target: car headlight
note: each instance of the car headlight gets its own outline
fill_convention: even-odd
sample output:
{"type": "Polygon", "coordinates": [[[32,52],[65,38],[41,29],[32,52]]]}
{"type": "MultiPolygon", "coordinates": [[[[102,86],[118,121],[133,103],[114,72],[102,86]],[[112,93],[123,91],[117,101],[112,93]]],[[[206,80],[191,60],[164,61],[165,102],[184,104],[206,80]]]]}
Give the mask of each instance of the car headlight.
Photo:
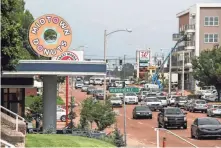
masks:
{"type": "Polygon", "coordinates": [[[166,117],[164,117],[164,121],[168,121],[168,118],[166,117]]]}
{"type": "Polygon", "coordinates": [[[184,121],[187,121],[187,119],[188,118],[184,117],[184,121]]]}
{"type": "Polygon", "coordinates": [[[139,112],[135,114],[141,114],[139,112]]]}

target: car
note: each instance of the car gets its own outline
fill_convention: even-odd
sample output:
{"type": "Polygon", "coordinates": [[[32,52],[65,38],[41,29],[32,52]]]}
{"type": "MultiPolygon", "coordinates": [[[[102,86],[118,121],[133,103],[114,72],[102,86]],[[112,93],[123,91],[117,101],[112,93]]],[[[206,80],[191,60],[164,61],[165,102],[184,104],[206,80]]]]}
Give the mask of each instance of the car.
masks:
{"type": "Polygon", "coordinates": [[[149,107],[145,106],[135,106],[133,110],[133,119],[144,118],[152,119],[152,112],[149,107]]]}
{"type": "Polygon", "coordinates": [[[147,99],[146,97],[144,101],[146,105],[147,106],[153,111],[159,110],[163,108],[162,103],[157,97],[147,97],[147,99]]]}
{"type": "Polygon", "coordinates": [[[125,98],[125,104],[138,104],[138,98],[136,94],[137,93],[125,93],[124,100],[125,98]]]}
{"type": "Polygon", "coordinates": [[[89,86],[90,85],[83,85],[81,89],[82,92],[87,92],[87,90],[89,86]]]}
{"type": "Polygon", "coordinates": [[[168,105],[166,96],[158,96],[156,97],[160,100],[163,107],[167,107],[168,105]]]}
{"type": "Polygon", "coordinates": [[[57,114],[56,112],[57,116],[57,120],[59,120],[63,122],[67,121],[66,120],[66,110],[62,108],[57,107],[57,114]]]}
{"type": "Polygon", "coordinates": [[[197,99],[198,100],[193,100],[193,101],[190,106],[189,111],[192,112],[198,111],[205,112],[206,114],[207,108],[207,102],[205,100],[201,100],[197,99]]]}
{"type": "Polygon", "coordinates": [[[89,84],[94,84],[94,79],[96,78],[90,78],[89,80],[89,84]]]}
{"type": "Polygon", "coordinates": [[[84,85],[83,81],[76,81],[75,84],[75,89],[83,88],[81,87],[84,85]]]}
{"type": "Polygon", "coordinates": [[[221,116],[221,104],[209,104],[207,110],[207,116],[211,117],[216,116],[221,116]]]}
{"type": "Polygon", "coordinates": [[[196,118],[191,126],[191,138],[202,139],[200,138],[208,137],[221,138],[221,125],[220,121],[215,118],[207,117],[202,117],[200,118],[196,118]]]}
{"type": "Polygon", "coordinates": [[[84,80],[83,84],[84,82],[84,85],[89,85],[91,83],[87,80],[84,80]]]}
{"type": "Polygon", "coordinates": [[[110,99],[110,101],[113,107],[117,106],[118,107],[122,107],[122,105],[123,103],[121,98],[115,96],[111,96],[110,99]]]}
{"type": "Polygon", "coordinates": [[[102,79],[94,79],[94,83],[92,84],[97,85],[103,85],[103,83],[102,79]]]}
{"type": "Polygon", "coordinates": [[[96,99],[100,100],[104,99],[104,91],[100,89],[96,90],[95,90],[93,94],[93,95],[96,99]]]}
{"type": "Polygon", "coordinates": [[[94,90],[95,90],[97,89],[93,86],[89,86],[87,89],[87,93],[88,95],[92,95],[94,90]]]}
{"type": "Polygon", "coordinates": [[[168,99],[168,103],[170,106],[174,105],[175,101],[175,99],[179,96],[177,95],[171,95],[168,99]]]}
{"type": "Polygon", "coordinates": [[[184,106],[184,110],[189,111],[191,104],[193,101],[193,99],[189,99],[191,100],[187,100],[187,102],[184,106]]]}
{"type": "Polygon", "coordinates": [[[115,96],[119,98],[123,99],[124,96],[123,93],[116,93],[115,96]]]}
{"type": "Polygon", "coordinates": [[[181,97],[176,97],[175,100],[174,105],[177,107],[184,108],[184,106],[187,102],[187,97],[179,96],[181,97]]]}
{"type": "Polygon", "coordinates": [[[188,113],[183,112],[180,108],[176,107],[169,107],[161,109],[161,111],[158,115],[158,120],[157,118],[158,123],[158,127],[161,128],[161,127],[163,128],[174,127],[180,128],[183,127],[183,129],[187,129],[187,121],[186,114],[188,113]]]}

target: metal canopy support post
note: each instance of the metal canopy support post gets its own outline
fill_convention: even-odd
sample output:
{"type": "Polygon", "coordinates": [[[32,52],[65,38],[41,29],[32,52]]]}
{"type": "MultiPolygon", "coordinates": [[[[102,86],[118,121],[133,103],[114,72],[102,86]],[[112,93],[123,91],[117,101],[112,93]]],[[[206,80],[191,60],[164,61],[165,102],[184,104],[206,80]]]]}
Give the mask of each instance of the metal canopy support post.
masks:
{"type": "Polygon", "coordinates": [[[183,59],[182,66],[182,96],[184,96],[184,74],[185,68],[184,70],[185,66],[184,68],[185,64],[185,52],[183,50],[182,59],[183,59]]]}
{"type": "Polygon", "coordinates": [[[156,129],[157,135],[157,148],[160,148],[160,140],[159,129],[156,129]]]}
{"type": "Polygon", "coordinates": [[[171,95],[171,81],[172,73],[171,75],[172,62],[172,54],[170,54],[170,58],[169,61],[170,59],[169,64],[169,93],[168,91],[170,97],[171,95]]]}
{"type": "MultiPolygon", "coordinates": [[[[125,148],[127,146],[127,132],[126,132],[126,103],[125,103],[125,90],[124,90],[124,92],[123,92],[123,102],[124,102],[124,142],[125,142],[125,148]]],[[[124,88],[125,89],[125,88],[124,88]]]]}
{"type": "Polygon", "coordinates": [[[66,127],[68,124],[68,104],[69,90],[69,76],[66,76],[66,127]]]}
{"type": "MultiPolygon", "coordinates": [[[[107,32],[105,29],[104,34],[104,61],[107,65],[106,60],[106,42],[107,32]]],[[[104,103],[106,100],[106,86],[107,88],[106,84],[107,86],[106,81],[106,75],[107,75],[105,72],[104,81],[104,103]]]]}

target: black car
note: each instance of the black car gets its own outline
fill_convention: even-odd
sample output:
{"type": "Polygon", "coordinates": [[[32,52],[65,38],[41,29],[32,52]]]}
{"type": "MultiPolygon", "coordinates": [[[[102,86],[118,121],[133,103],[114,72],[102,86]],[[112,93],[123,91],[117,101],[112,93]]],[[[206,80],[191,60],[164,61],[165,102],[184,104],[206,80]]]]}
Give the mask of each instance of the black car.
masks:
{"type": "Polygon", "coordinates": [[[185,114],[187,114],[183,112],[180,108],[176,107],[170,107],[166,108],[163,108],[159,114],[158,115],[158,125],[159,129],[161,127],[165,128],[170,127],[175,127],[179,128],[183,127],[183,129],[187,129],[187,120],[185,114]]]}
{"type": "Polygon", "coordinates": [[[207,117],[203,117],[201,118],[196,118],[191,126],[191,137],[194,138],[199,139],[204,137],[208,137],[221,138],[221,125],[220,121],[215,118],[207,117]]]}
{"type": "Polygon", "coordinates": [[[142,118],[147,118],[152,119],[152,112],[149,107],[145,106],[136,106],[135,108],[134,106],[133,113],[133,119],[142,118]]]}

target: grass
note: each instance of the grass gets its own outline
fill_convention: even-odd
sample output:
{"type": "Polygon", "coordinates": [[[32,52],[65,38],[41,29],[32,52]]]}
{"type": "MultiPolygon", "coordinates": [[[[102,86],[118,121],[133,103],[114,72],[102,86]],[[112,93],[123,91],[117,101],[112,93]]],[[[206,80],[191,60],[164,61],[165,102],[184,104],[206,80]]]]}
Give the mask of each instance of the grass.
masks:
{"type": "Polygon", "coordinates": [[[27,134],[26,139],[26,147],[117,147],[113,145],[100,140],[90,138],[75,136],[67,135],[49,134],[27,134]]]}

